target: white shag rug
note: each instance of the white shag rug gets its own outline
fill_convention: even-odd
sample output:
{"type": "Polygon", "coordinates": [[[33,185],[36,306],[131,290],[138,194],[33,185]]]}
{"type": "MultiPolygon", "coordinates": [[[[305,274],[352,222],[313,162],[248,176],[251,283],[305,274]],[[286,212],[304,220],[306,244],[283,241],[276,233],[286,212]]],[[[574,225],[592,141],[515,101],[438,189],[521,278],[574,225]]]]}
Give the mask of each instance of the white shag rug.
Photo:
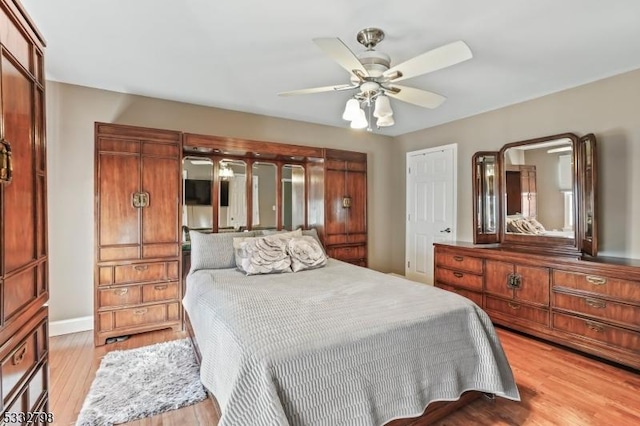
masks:
{"type": "Polygon", "coordinates": [[[187,406],[204,400],[207,396],[199,377],[199,367],[196,361],[190,339],[181,339],[129,350],[110,352],[103,358],[77,420],[76,426],[107,426],[131,421],[187,406]]]}

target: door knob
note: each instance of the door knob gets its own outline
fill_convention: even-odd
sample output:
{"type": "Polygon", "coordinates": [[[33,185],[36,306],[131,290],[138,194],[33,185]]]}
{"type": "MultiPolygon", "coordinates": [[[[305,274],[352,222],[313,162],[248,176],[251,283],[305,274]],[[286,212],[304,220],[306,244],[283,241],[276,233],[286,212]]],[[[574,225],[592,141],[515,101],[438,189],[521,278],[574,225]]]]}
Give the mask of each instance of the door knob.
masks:
{"type": "Polygon", "coordinates": [[[451,231],[450,227],[447,227],[446,229],[439,231],[442,233],[451,233],[451,231]]]}

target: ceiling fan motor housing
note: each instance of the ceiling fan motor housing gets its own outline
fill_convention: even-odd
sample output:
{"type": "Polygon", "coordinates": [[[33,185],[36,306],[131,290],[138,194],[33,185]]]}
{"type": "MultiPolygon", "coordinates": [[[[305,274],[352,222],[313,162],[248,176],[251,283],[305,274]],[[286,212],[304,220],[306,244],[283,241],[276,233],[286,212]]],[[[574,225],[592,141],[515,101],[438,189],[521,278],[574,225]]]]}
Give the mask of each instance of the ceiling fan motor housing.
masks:
{"type": "Polygon", "coordinates": [[[382,52],[372,50],[368,50],[358,54],[357,57],[369,74],[369,76],[374,78],[382,76],[383,72],[387,71],[390,67],[390,56],[382,52]]]}

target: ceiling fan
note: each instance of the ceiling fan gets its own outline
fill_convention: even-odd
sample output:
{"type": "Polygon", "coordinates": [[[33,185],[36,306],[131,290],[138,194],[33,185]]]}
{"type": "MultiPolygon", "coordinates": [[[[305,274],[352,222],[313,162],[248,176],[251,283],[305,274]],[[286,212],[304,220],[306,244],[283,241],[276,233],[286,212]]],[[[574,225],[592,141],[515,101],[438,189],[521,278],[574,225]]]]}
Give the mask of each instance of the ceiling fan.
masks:
{"type": "Polygon", "coordinates": [[[350,83],[282,92],[278,95],[285,96],[309,94],[332,91],[359,90],[356,94],[348,100],[342,118],[351,122],[351,128],[366,128],[371,131],[371,115],[377,119],[377,128],[392,126],[394,122],[389,97],[426,108],[436,108],[446,100],[444,96],[428,91],[396,84],[398,82],[454,65],[472,58],[472,52],[464,41],[457,41],[426,52],[392,67],[389,55],[374,49],[378,43],[384,39],[384,32],[377,28],[367,28],[358,32],[356,40],[367,49],[356,55],[338,38],[314,38],[313,41],[330,57],[350,73],[350,83]],[[369,121],[365,109],[369,112],[369,121]]]}

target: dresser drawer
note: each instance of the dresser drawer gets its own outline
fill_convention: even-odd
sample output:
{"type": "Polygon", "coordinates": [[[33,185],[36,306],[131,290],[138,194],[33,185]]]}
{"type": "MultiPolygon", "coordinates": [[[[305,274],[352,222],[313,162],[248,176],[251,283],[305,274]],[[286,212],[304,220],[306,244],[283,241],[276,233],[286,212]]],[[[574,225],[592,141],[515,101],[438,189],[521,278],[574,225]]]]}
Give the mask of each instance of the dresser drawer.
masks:
{"type": "Polygon", "coordinates": [[[482,294],[477,292],[441,283],[436,283],[436,287],[452,292],[456,293],[467,298],[471,300],[479,306],[482,307],[483,303],[482,302],[483,299],[482,294]]]}
{"type": "Polygon", "coordinates": [[[166,280],[166,266],[164,262],[158,263],[144,263],[128,265],[123,265],[115,266],[115,275],[114,284],[160,281],[166,280]]]}
{"type": "Polygon", "coordinates": [[[545,326],[549,327],[549,311],[546,309],[535,307],[513,301],[509,301],[493,297],[486,295],[484,309],[489,313],[492,311],[511,316],[520,319],[544,325],[545,326]]]}
{"type": "Polygon", "coordinates": [[[46,320],[41,322],[35,328],[18,331],[16,340],[16,344],[12,347],[2,351],[3,353],[0,372],[1,376],[1,384],[3,405],[5,405],[32,372],[47,349],[47,325],[46,320]]]}
{"type": "Polygon", "coordinates": [[[361,259],[366,257],[366,246],[362,245],[355,246],[335,247],[328,248],[328,253],[330,257],[335,258],[340,260],[357,259],[361,259]]]}
{"type": "Polygon", "coordinates": [[[553,306],[557,309],[561,309],[609,321],[615,322],[621,325],[640,329],[640,307],[622,304],[588,296],[581,296],[554,292],[553,297],[553,306]]]}
{"type": "Polygon", "coordinates": [[[149,306],[139,307],[114,311],[114,329],[150,324],[159,323],[166,321],[166,305],[153,305],[149,306]]]}
{"type": "Polygon", "coordinates": [[[136,285],[131,286],[121,287],[116,288],[102,289],[98,290],[98,308],[121,306],[134,305],[140,303],[141,299],[141,293],[140,286],[136,285]]]}
{"type": "Polygon", "coordinates": [[[640,282],[631,281],[619,279],[598,275],[593,275],[557,270],[553,270],[553,283],[554,287],[562,287],[591,292],[605,296],[610,296],[620,300],[625,300],[638,302],[640,299],[640,282]]]}
{"type": "Polygon", "coordinates": [[[478,274],[483,274],[483,259],[467,256],[457,255],[446,253],[442,253],[436,252],[436,256],[435,261],[436,265],[452,269],[478,274]]]}
{"type": "Polygon", "coordinates": [[[473,290],[482,291],[483,285],[483,279],[482,275],[477,275],[469,273],[447,269],[438,267],[435,272],[435,277],[436,281],[443,283],[466,288],[473,290]]]}
{"type": "Polygon", "coordinates": [[[177,281],[172,283],[150,284],[142,286],[142,299],[143,303],[162,301],[167,301],[174,300],[178,299],[178,291],[179,289],[177,281]]]}
{"type": "Polygon", "coordinates": [[[177,321],[180,319],[179,302],[142,306],[138,307],[122,309],[99,313],[98,332],[116,331],[116,330],[153,325],[177,321]]]}
{"type": "Polygon", "coordinates": [[[633,351],[638,355],[640,346],[640,333],[623,329],[596,321],[558,313],[553,313],[553,326],[555,329],[570,333],[575,335],[619,347],[624,349],[633,351]]]}

